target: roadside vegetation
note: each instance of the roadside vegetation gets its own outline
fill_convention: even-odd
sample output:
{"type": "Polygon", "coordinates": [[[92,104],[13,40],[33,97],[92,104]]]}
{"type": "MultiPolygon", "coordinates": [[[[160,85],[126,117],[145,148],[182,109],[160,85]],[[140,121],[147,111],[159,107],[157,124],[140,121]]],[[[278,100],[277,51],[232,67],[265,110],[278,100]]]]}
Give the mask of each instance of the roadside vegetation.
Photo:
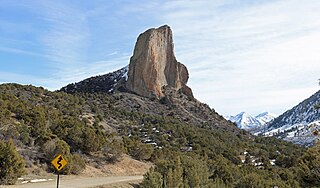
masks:
{"type": "Polygon", "coordinates": [[[62,170],[64,174],[80,174],[84,169],[88,159],[92,158],[109,163],[113,163],[121,159],[122,154],[126,153],[136,159],[143,161],[152,161],[155,165],[144,177],[141,187],[292,187],[317,187],[319,183],[320,154],[319,145],[309,148],[305,148],[272,138],[253,137],[242,131],[235,133],[229,130],[218,129],[204,122],[200,125],[194,126],[174,116],[159,115],[148,112],[134,111],[119,107],[115,104],[121,99],[111,95],[95,93],[91,94],[83,93],[73,95],[62,92],[51,92],[42,88],[12,84],[2,84],[0,88],[0,156],[1,167],[0,172],[0,184],[14,184],[27,168],[33,165],[37,165],[49,172],[55,172],[50,163],[55,156],[62,153],[68,162],[68,166],[62,170]]]}

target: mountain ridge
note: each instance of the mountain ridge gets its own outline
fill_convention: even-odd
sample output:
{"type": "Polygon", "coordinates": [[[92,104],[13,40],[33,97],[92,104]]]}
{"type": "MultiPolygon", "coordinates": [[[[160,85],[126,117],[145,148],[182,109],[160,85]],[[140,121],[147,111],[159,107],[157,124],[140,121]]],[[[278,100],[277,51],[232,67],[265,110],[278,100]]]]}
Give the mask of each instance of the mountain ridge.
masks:
{"type": "Polygon", "coordinates": [[[265,125],[269,122],[273,120],[276,116],[273,114],[269,112],[264,112],[259,114],[255,116],[253,116],[245,112],[241,112],[235,116],[231,116],[227,117],[226,118],[232,122],[236,123],[239,128],[251,132],[256,129],[260,129],[258,128],[265,125]]]}
{"type": "Polygon", "coordinates": [[[69,84],[61,88],[59,91],[61,91],[69,93],[82,93],[80,92],[89,93],[101,92],[108,93],[112,93],[117,89],[121,91],[128,91],[124,88],[119,86],[121,82],[122,83],[127,79],[128,67],[129,66],[125,66],[125,67],[119,69],[115,71],[107,73],[107,74],[95,76],[85,79],[79,82],[69,84]]]}
{"type": "Polygon", "coordinates": [[[312,145],[318,136],[313,134],[314,131],[320,130],[319,119],[320,121],[320,110],[314,108],[320,101],[320,90],[308,98],[304,100],[292,108],[288,110],[275,119],[269,124],[266,126],[256,130],[253,134],[258,134],[266,136],[274,136],[297,144],[306,145],[312,145]]]}

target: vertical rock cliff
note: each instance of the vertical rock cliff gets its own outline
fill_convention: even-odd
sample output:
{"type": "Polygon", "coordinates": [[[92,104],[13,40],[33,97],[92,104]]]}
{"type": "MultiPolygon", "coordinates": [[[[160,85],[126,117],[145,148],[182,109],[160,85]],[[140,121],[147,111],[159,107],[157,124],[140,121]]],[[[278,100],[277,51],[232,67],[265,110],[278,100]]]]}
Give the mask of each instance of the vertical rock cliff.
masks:
{"type": "Polygon", "coordinates": [[[133,55],[130,60],[127,83],[125,85],[128,90],[145,97],[153,97],[160,98],[164,96],[164,89],[167,88],[182,92],[189,96],[193,97],[191,89],[186,84],[188,80],[189,76],[187,68],[176,60],[174,53],[174,49],[172,36],[172,32],[169,26],[165,25],[156,29],[150,29],[140,35],[138,38],[135,46],[133,55]]]}
{"type": "Polygon", "coordinates": [[[174,50],[172,32],[169,26],[165,25],[156,29],[153,28],[146,31],[139,36],[135,45],[133,56],[131,57],[129,67],[125,67],[114,72],[99,76],[89,78],[77,83],[67,85],[60,90],[69,93],[88,92],[92,93],[97,92],[104,92],[108,93],[121,92],[132,92],[141,96],[151,98],[157,98],[159,99],[165,96],[166,91],[179,91],[193,98],[193,94],[191,89],[186,84],[188,80],[189,76],[187,68],[182,64],[177,61],[174,54],[174,50]]]}

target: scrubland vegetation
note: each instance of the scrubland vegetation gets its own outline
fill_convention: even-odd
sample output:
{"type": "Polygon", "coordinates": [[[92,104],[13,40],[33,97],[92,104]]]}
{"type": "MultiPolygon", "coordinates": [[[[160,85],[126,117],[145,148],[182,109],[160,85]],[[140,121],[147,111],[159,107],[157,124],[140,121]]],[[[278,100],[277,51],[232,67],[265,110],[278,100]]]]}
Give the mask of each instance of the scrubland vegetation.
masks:
{"type": "Polygon", "coordinates": [[[49,163],[58,154],[62,154],[68,160],[68,166],[62,170],[64,174],[80,174],[85,167],[87,158],[99,156],[99,160],[112,163],[120,159],[122,154],[126,153],[136,159],[144,161],[152,161],[155,165],[144,177],[141,187],[259,187],[318,187],[320,183],[320,144],[310,148],[304,148],[272,138],[254,137],[241,130],[238,134],[228,130],[217,129],[205,122],[196,126],[172,116],[159,115],[149,112],[134,111],[123,108],[117,107],[118,97],[101,93],[87,94],[67,94],[63,92],[51,92],[44,89],[31,86],[23,86],[15,84],[2,84],[0,88],[0,184],[14,184],[19,176],[25,173],[25,168],[37,164],[49,172],[55,172],[49,163]]]}

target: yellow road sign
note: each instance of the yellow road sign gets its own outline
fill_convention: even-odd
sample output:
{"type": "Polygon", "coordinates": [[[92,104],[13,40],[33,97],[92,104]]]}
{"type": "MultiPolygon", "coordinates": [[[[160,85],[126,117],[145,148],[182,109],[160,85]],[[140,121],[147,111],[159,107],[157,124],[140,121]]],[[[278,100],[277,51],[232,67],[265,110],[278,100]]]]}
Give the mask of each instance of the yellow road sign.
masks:
{"type": "Polygon", "coordinates": [[[51,162],[54,167],[59,171],[63,169],[67,164],[67,162],[60,153],[56,158],[51,161],[53,162],[51,162]]]}

